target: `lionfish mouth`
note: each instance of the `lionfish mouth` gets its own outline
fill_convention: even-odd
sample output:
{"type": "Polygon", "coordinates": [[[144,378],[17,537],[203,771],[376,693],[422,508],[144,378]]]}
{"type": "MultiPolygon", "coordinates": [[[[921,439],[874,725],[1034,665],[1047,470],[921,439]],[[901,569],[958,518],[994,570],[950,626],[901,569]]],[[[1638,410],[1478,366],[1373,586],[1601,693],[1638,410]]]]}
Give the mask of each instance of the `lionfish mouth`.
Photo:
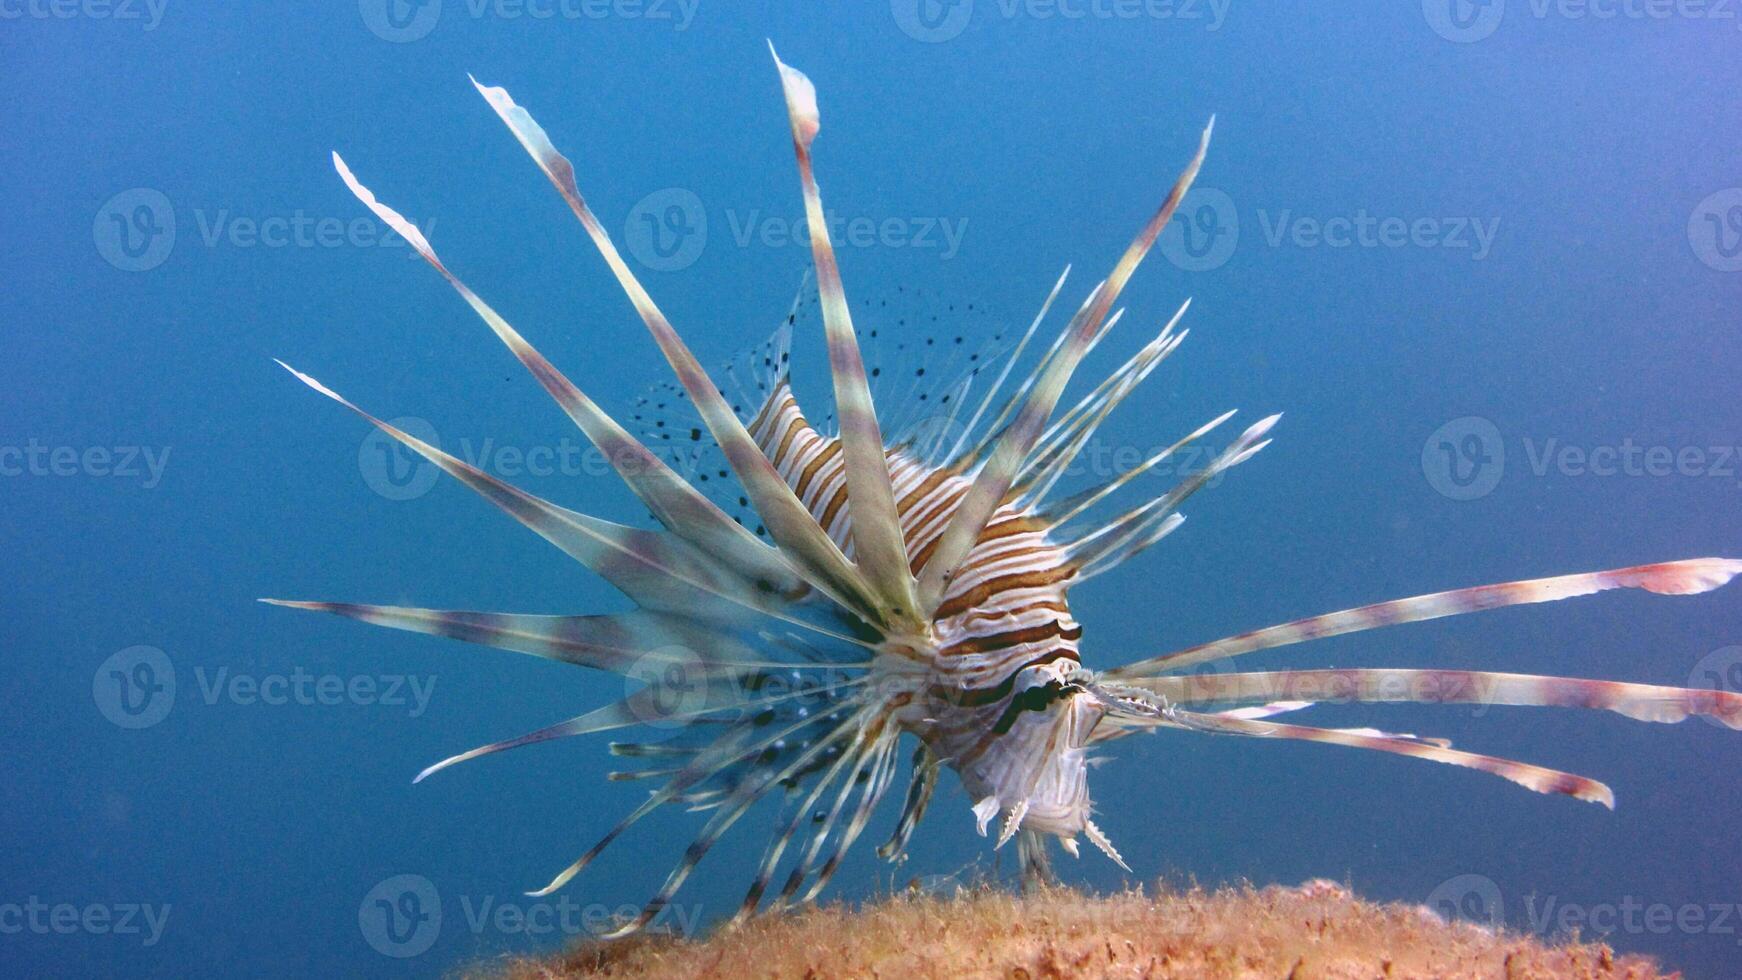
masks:
{"type": "Polygon", "coordinates": [[[784,797],[784,811],[739,915],[759,909],[779,868],[788,871],[773,906],[815,899],[895,784],[903,746],[914,746],[907,792],[881,856],[899,861],[947,766],[969,791],[980,832],[1002,814],[999,844],[1016,838],[1025,879],[1048,875],[1047,838],[1075,853],[1078,832],[1120,860],[1088,816],[1087,753],[1126,734],[1163,729],[1319,742],[1403,755],[1488,772],[1529,788],[1614,806],[1610,788],[1590,778],[1451,748],[1446,741],[1365,729],[1320,728],[1267,720],[1326,700],[1596,708],[1655,723],[1708,715],[1742,728],[1742,696],[1721,691],[1471,670],[1374,669],[1183,672],[1208,662],[1368,629],[1625,588],[1682,596],[1717,589],[1742,570],[1742,561],[1704,558],[1460,589],[1358,607],[1256,630],[1096,672],[1083,667],[1067,590],[1126,561],[1178,528],[1185,498],[1264,448],[1276,415],[1251,425],[1208,465],[1163,495],[1105,519],[1088,515],[1138,476],[1227,421],[1226,413],[1115,480],[1059,499],[1052,492],[1098,426],[1179,344],[1183,305],[1157,336],[1060,416],[1054,413],[1078,364],[1118,320],[1117,298],[1195,179],[1211,129],[1157,210],[1010,396],[997,398],[1066,280],[1061,276],[1020,342],[948,383],[945,437],[922,445],[910,433],[882,431],[812,170],[811,147],[821,125],[811,81],[776,58],[793,137],[815,271],[815,299],[798,303],[820,313],[840,429],[826,436],[804,419],[786,378],[796,310],[748,364],[756,392],[735,402],[703,368],[630,269],[579,192],[573,166],[504,89],[473,83],[577,216],[677,377],[673,392],[725,460],[711,491],[730,473],[743,514],[735,518],[591,400],[443,264],[422,232],[365,188],[335,152],[334,166],[354,195],[440,273],[602,453],[659,524],[658,531],[606,522],[526,493],[359,409],[306,374],[291,373],[485,498],[623,592],[638,608],[606,616],[533,615],[264,600],[619,673],[641,684],[618,701],[545,728],[449,757],[416,778],[486,754],[561,737],[637,728],[649,735],[610,748],[648,765],[610,778],[654,780],[651,795],[535,895],[559,889],[652,810],[675,805],[710,814],[664,885],[618,936],[652,921],[720,836],[766,796],[784,797]],[[1004,365],[969,411],[967,393],[997,359],[1004,365]]]}

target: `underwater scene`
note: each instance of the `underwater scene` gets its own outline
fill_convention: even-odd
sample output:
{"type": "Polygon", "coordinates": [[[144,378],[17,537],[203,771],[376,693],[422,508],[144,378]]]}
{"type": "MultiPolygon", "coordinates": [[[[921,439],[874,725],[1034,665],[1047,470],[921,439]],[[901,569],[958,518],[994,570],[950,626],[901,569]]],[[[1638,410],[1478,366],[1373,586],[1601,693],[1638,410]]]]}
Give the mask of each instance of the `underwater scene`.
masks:
{"type": "Polygon", "coordinates": [[[19,977],[1742,977],[1742,351],[1742,7],[1724,0],[1461,0],[1311,6],[1222,0],[381,0],[241,5],[195,0],[0,0],[6,356],[0,359],[0,552],[6,559],[0,974],[19,977]]]}

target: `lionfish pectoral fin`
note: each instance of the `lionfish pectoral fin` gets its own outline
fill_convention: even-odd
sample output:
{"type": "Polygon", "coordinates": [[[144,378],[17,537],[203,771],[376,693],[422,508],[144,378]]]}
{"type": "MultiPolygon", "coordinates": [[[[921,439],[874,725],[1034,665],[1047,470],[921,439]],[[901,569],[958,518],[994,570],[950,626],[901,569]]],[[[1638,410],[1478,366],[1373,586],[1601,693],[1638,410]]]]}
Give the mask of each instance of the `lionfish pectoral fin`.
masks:
{"type": "Polygon", "coordinates": [[[884,616],[864,575],[851,564],[782,478],[685,343],[621,257],[611,239],[579,193],[571,162],[555,149],[542,127],[502,89],[473,81],[476,87],[564,198],[627,295],[717,443],[777,546],[814,587],[873,625],[883,625],[884,616]]]}
{"type": "Polygon", "coordinates": [[[913,833],[929,804],[934,792],[941,767],[941,761],[931,747],[922,741],[915,750],[911,763],[911,779],[904,805],[891,836],[877,851],[880,858],[893,863],[900,860],[913,833]]]}
{"type": "Polygon", "coordinates": [[[1487,585],[1400,599],[1312,617],[1233,636],[1115,668],[1102,675],[1114,679],[1154,677],[1197,664],[1311,640],[1376,628],[1516,605],[1554,601],[1619,588],[1637,588],[1663,595],[1695,595],[1721,587],[1742,571],[1742,559],[1699,558],[1547,578],[1487,585]]]}
{"type": "MultiPolygon", "coordinates": [[[[560,872],[543,888],[527,893],[531,897],[544,897],[560,889],[580,873],[622,834],[659,807],[679,799],[708,781],[733,769],[753,762],[761,753],[804,728],[822,723],[815,717],[806,717],[797,722],[779,726],[771,731],[757,729],[755,734],[724,735],[706,746],[682,769],[615,825],[578,859],[560,872]]],[[[812,747],[821,750],[861,720],[864,709],[857,701],[844,704],[848,717],[831,728],[816,740],[812,747]]]]}
{"type": "Polygon", "coordinates": [[[1640,721],[1675,724],[1695,715],[1716,718],[1731,729],[1742,729],[1742,694],[1720,690],[1692,689],[1603,680],[1467,670],[1376,669],[1328,669],[1178,676],[1142,679],[1128,682],[1175,705],[1271,703],[1288,704],[1321,702],[1461,704],[1560,707],[1606,710],[1640,721]],[[1282,701],[1278,698],[1309,698],[1307,702],[1282,701]]]}
{"type": "Polygon", "coordinates": [[[803,73],[781,62],[769,43],[782,83],[800,176],[839,421],[853,538],[859,567],[883,604],[886,622],[912,631],[922,623],[883,441],[818,188],[812,169],[811,144],[821,126],[814,85],[803,73]]]}
{"type": "Polygon", "coordinates": [[[654,539],[634,530],[570,511],[518,489],[373,416],[312,377],[278,360],[278,364],[306,385],[348,409],[390,437],[481,495],[590,569],[598,573],[641,603],[695,601],[693,591],[661,595],[655,582],[695,584],[676,574],[653,575],[653,571],[672,572],[653,549],[654,539]]]}
{"type": "Polygon", "coordinates": [[[815,782],[802,800],[795,806],[785,827],[771,839],[757,873],[733,921],[739,921],[755,912],[760,903],[787,848],[796,837],[803,823],[812,817],[812,809],[823,794],[850,765],[857,765],[859,750],[867,734],[865,726],[859,725],[847,735],[847,740],[835,760],[815,782]]]}
{"type": "Polygon", "coordinates": [[[884,738],[888,723],[888,716],[878,716],[872,723],[863,741],[859,743],[845,779],[824,818],[816,824],[801,859],[789,873],[776,902],[781,905],[789,904],[806,879],[816,876],[799,903],[809,902],[826,882],[844,849],[851,841],[848,832],[859,822],[866,800],[874,800],[873,792],[879,793],[877,775],[894,743],[884,738]],[[847,825],[836,833],[839,819],[848,801],[857,792],[862,794],[862,801],[847,825]],[[828,856],[824,857],[823,847],[832,837],[834,841],[828,856]]]}
{"type": "Polygon", "coordinates": [[[848,735],[848,729],[853,722],[849,720],[837,726],[779,770],[761,768],[747,775],[734,790],[687,848],[680,863],[672,870],[658,892],[648,901],[639,916],[612,932],[605,934],[605,938],[619,938],[640,929],[657,916],[712,847],[753,805],[778,786],[801,771],[832,745],[848,735]]]}
{"type": "Polygon", "coordinates": [[[828,855],[817,871],[815,879],[802,898],[805,903],[813,902],[824,889],[841,866],[845,855],[861,835],[889,787],[897,760],[897,748],[900,732],[894,729],[886,729],[878,745],[871,778],[861,794],[859,803],[851,820],[834,842],[828,855]]]}
{"type": "Polygon", "coordinates": [[[1201,732],[1308,741],[1381,751],[1487,772],[1540,793],[1566,795],[1614,809],[1614,794],[1608,786],[1590,778],[1521,762],[1452,749],[1431,740],[1353,730],[1327,729],[1198,713],[1175,709],[1169,716],[1180,727],[1201,732]]]}
{"type": "Polygon", "coordinates": [[[1230,709],[1218,712],[1218,716],[1250,720],[1259,720],[1312,707],[1317,702],[1293,700],[1295,701],[1275,701],[1251,707],[1230,709]]]}

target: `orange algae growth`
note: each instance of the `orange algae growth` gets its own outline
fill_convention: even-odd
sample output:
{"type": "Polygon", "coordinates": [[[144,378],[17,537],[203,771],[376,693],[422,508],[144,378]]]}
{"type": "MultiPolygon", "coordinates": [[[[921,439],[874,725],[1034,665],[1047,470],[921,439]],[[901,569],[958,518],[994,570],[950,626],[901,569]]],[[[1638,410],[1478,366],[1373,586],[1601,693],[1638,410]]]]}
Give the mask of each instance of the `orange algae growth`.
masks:
{"type": "Polygon", "coordinates": [[[1062,887],[1036,890],[1025,896],[982,887],[951,897],[911,894],[885,898],[857,909],[840,904],[754,919],[697,941],[645,936],[612,942],[589,942],[549,959],[513,959],[477,965],[469,975],[522,980],[569,978],[907,978],[911,977],[1058,978],[1118,977],[1193,980],[1371,980],[1375,978],[1614,978],[1671,978],[1646,957],[1619,955],[1603,944],[1555,943],[1460,922],[1447,922],[1423,906],[1364,902],[1339,885],[1319,880],[1296,888],[1278,887],[1131,891],[1100,898],[1062,887]]]}

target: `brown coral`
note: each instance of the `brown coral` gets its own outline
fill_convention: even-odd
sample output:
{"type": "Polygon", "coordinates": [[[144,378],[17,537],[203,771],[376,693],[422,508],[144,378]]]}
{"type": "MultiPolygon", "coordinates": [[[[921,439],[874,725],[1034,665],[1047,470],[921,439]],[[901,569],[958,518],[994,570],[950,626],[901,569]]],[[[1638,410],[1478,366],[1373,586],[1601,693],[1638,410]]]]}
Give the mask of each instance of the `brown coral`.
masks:
{"type": "Polygon", "coordinates": [[[1644,957],[1619,956],[1601,944],[1549,945],[1532,938],[1444,921],[1422,906],[1370,903],[1331,883],[1317,880],[1297,888],[1133,891],[1100,898],[1057,887],[1021,897],[993,889],[973,890],[952,898],[903,894],[855,909],[839,905],[759,918],[695,942],[649,937],[611,943],[589,942],[552,959],[519,959],[477,966],[472,975],[522,980],[537,978],[645,977],[894,978],[923,977],[1048,978],[1119,977],[1194,980],[1249,978],[1305,980],[1372,980],[1376,978],[1629,978],[1635,980],[1669,977],[1644,957]]]}

